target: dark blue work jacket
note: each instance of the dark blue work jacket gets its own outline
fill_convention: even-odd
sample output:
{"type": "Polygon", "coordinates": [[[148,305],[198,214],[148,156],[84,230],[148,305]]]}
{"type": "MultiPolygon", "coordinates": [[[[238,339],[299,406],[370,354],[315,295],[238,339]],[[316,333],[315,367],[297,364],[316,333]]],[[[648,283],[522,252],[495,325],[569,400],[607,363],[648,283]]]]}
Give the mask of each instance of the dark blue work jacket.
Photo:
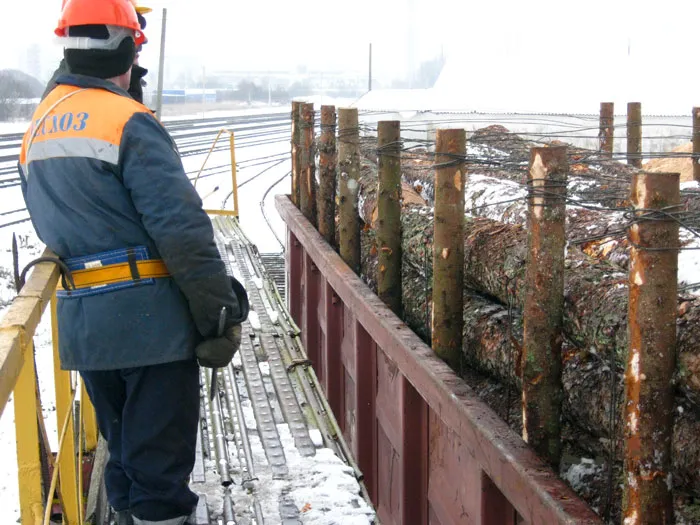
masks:
{"type": "Polygon", "coordinates": [[[204,338],[216,336],[219,313],[223,305],[229,310],[229,324],[245,317],[216,248],[212,224],[202,208],[202,202],[187,177],[170,135],[148,110],[111,82],[77,75],[64,75],[38,108],[24,140],[20,160],[20,172],[23,193],[34,227],[41,240],[63,260],[127,248],[145,247],[150,258],[164,260],[171,277],[152,279],[148,283],[108,292],[60,298],[58,303],[59,343],[62,368],[78,370],[105,370],[145,366],[193,358],[195,345],[204,338]]]}

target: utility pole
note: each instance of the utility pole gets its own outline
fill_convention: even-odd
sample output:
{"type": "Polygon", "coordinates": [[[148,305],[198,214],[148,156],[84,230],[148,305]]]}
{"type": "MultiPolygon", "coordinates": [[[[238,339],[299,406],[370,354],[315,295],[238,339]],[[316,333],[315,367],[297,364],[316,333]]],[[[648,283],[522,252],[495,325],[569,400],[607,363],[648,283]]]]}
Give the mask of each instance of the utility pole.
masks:
{"type": "Polygon", "coordinates": [[[166,29],[167,9],[163,7],[162,14],[162,23],[160,47],[158,78],[156,109],[156,115],[162,119],[162,103],[163,89],[164,69],[165,47],[166,29]]]}
{"type": "Polygon", "coordinates": [[[206,70],[204,65],[202,68],[202,118],[204,118],[204,116],[206,105],[206,70]]]}
{"type": "Polygon", "coordinates": [[[372,43],[369,43],[369,65],[368,86],[368,91],[372,91],[372,43]]]}

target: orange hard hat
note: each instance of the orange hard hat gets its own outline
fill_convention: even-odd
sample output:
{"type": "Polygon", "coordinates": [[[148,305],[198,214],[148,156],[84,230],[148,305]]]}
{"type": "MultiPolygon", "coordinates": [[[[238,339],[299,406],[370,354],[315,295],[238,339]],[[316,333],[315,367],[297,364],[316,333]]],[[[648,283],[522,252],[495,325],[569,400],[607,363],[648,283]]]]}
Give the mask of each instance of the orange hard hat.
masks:
{"type": "Polygon", "coordinates": [[[55,33],[58,37],[66,37],[69,26],[98,25],[115,26],[133,30],[134,40],[137,47],[145,42],[146,38],[141,29],[134,4],[131,0],[65,0],[55,33]]]}

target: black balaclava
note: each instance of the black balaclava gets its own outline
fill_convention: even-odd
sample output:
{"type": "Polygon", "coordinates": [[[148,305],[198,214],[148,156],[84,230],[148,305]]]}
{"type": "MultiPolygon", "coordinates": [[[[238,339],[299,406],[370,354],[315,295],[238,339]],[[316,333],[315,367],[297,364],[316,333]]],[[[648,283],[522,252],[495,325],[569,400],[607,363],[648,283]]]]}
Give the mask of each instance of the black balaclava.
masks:
{"type": "MultiPolygon", "coordinates": [[[[103,79],[114,78],[127,72],[133,63],[135,55],[135,44],[132,38],[124,38],[116,50],[92,49],[88,50],[78,49],[64,49],[64,57],[71,73],[103,79]]],[[[101,38],[105,39],[109,37],[107,27],[103,25],[85,25],[81,26],[74,26],[69,28],[69,36],[80,37],[101,38]]]]}

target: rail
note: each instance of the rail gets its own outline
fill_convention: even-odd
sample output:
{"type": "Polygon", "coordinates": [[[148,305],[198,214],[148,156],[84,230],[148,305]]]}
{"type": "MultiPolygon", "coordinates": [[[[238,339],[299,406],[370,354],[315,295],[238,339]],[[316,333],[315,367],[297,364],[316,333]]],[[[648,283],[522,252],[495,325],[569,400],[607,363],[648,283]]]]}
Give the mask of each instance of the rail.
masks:
{"type": "Polygon", "coordinates": [[[362,473],[381,523],[468,523],[502,525],[531,524],[600,524],[600,519],[475,393],[356,276],[286,196],[276,196],[276,206],[288,229],[288,299],[291,315],[300,328],[305,348],[362,473]]]}

